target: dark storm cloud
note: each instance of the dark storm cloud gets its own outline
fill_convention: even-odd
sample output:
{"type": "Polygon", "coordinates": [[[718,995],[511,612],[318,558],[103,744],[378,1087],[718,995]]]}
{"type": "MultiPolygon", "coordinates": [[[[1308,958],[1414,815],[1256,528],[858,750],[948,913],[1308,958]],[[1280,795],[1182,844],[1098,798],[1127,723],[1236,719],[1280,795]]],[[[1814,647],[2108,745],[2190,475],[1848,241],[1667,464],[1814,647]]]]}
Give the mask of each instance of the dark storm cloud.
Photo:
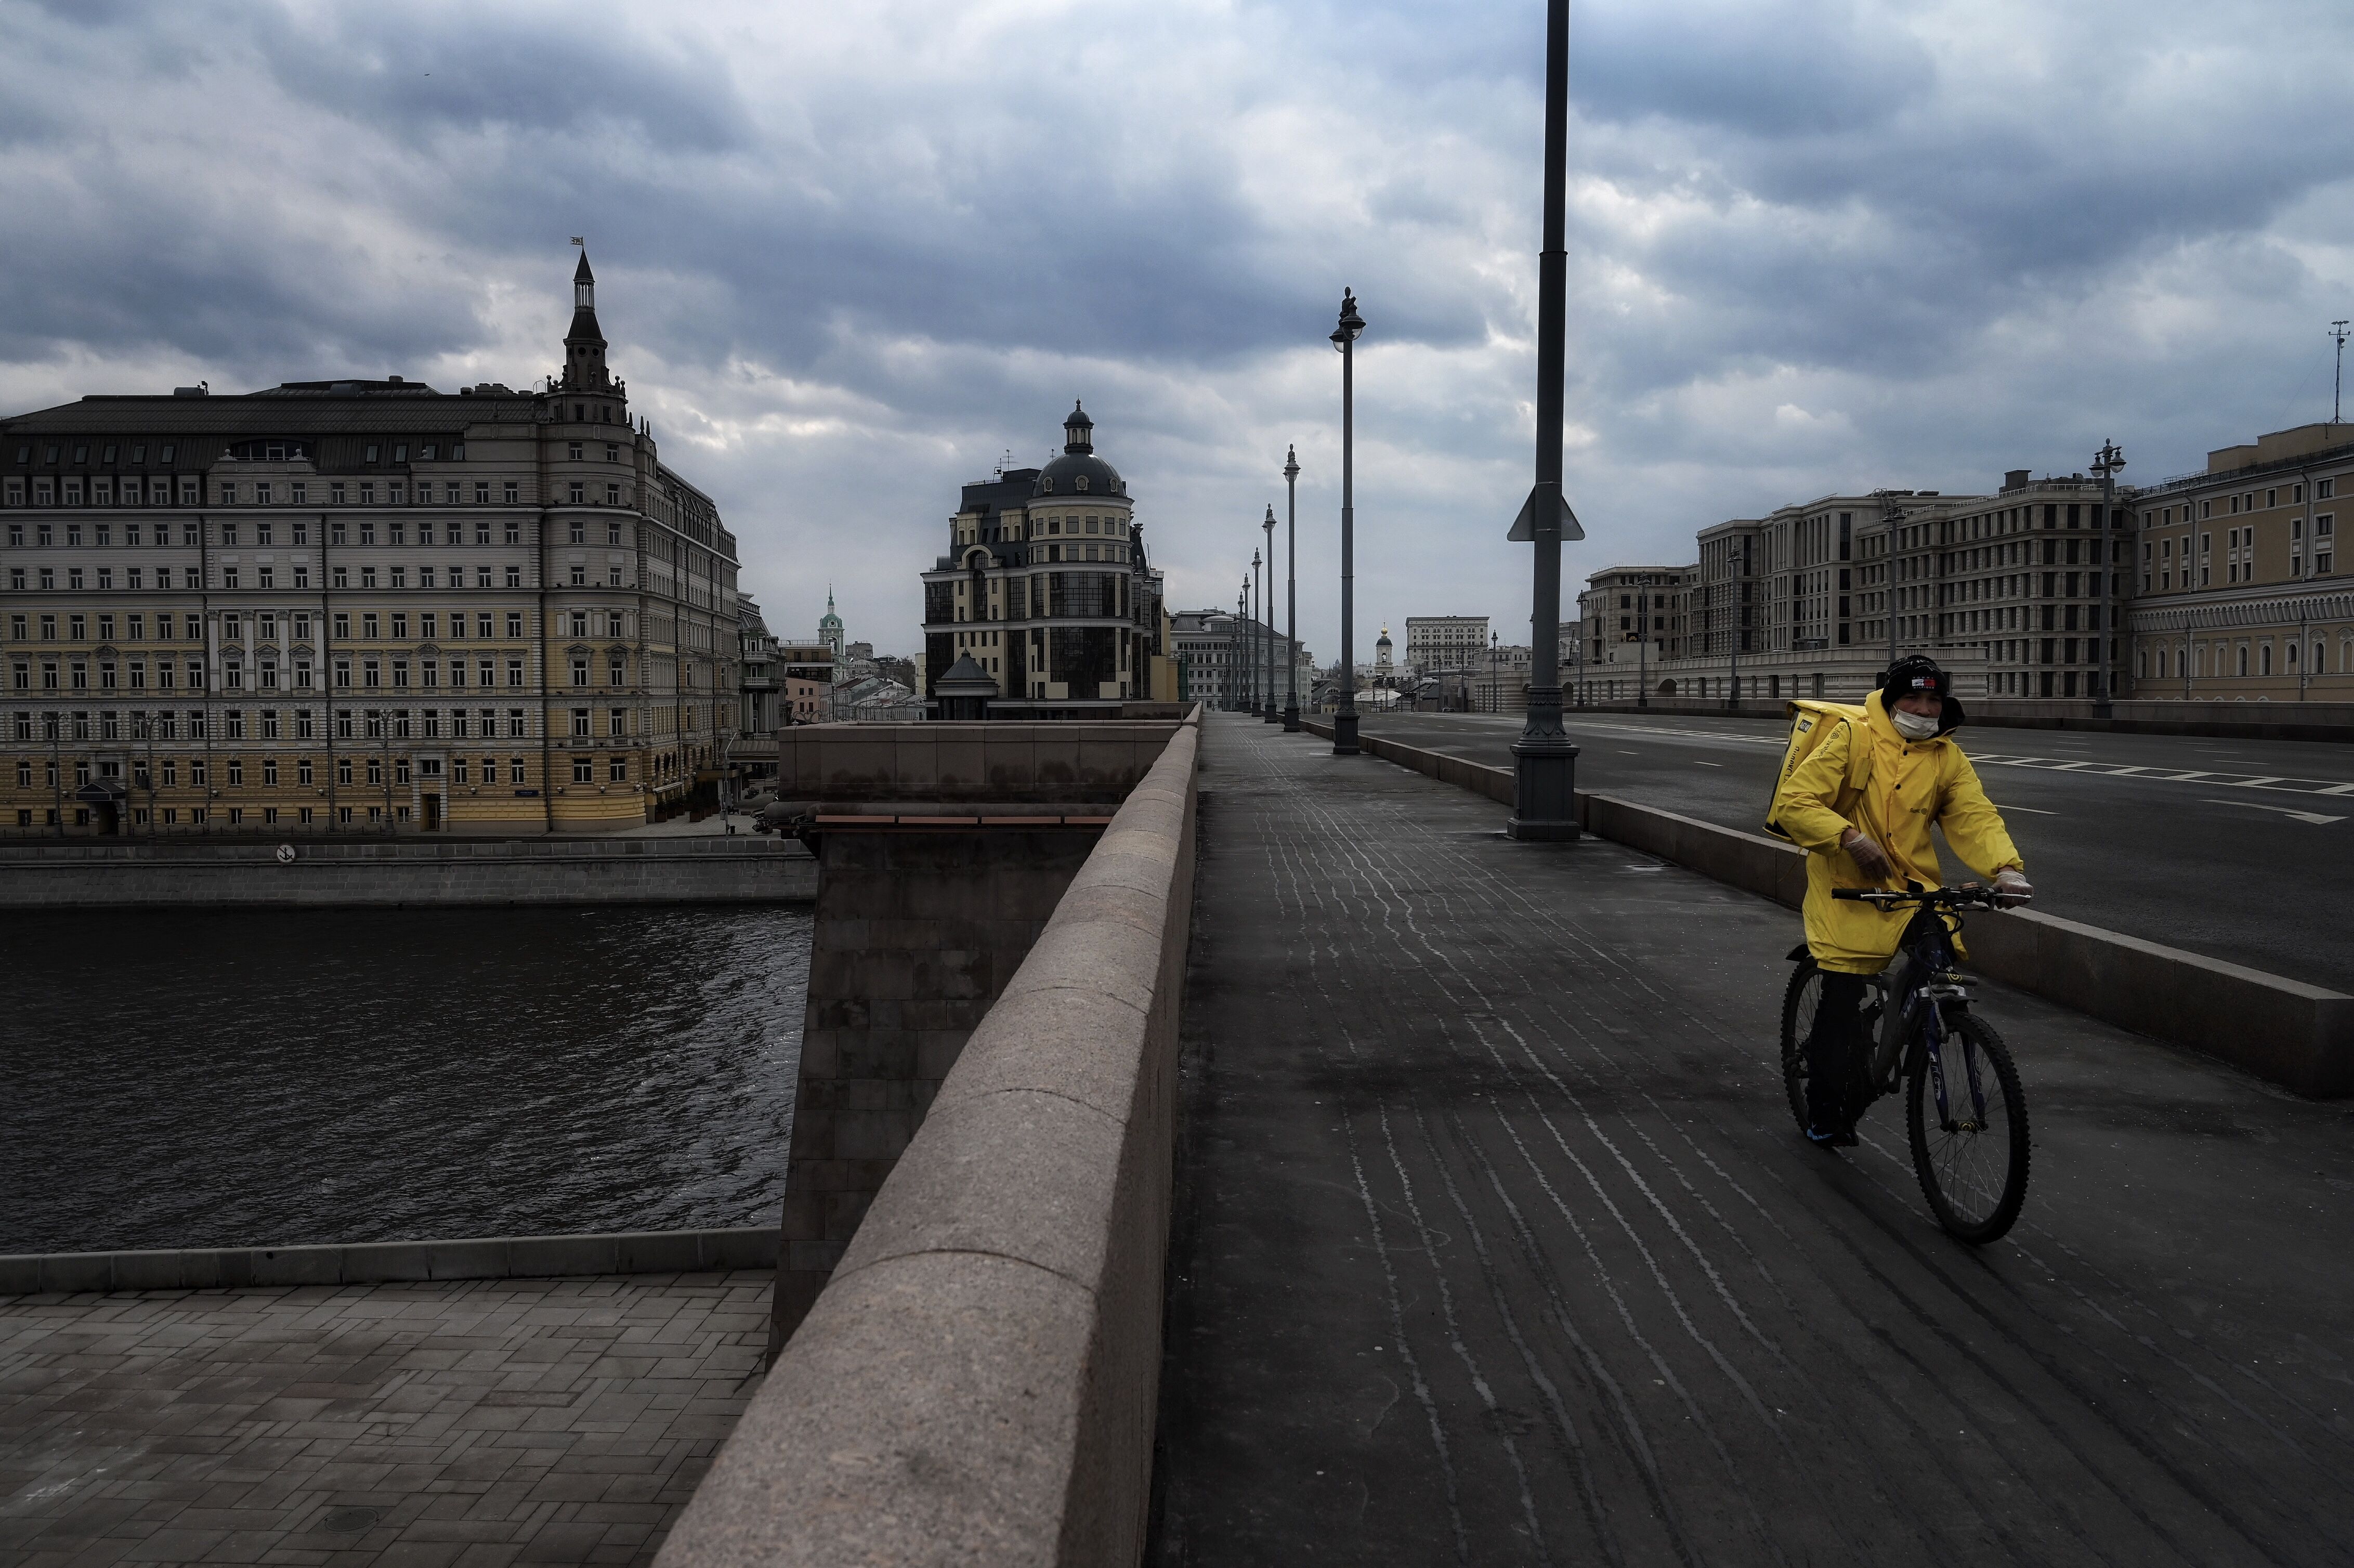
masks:
{"type": "MultiPolygon", "coordinates": [[[[913,575],[955,493],[1007,446],[1034,458],[1073,394],[1087,395],[1186,600],[1230,577],[1286,440],[1303,445],[1303,514],[1331,505],[1333,360],[1322,340],[1346,283],[1373,321],[1359,369],[1364,602],[1394,620],[1434,597],[1506,616],[1518,560],[1498,536],[1526,482],[1543,6],[1410,0],[726,6],[0,4],[0,254],[14,307],[0,316],[0,388],[15,402],[211,376],[216,386],[358,371],[528,380],[554,365],[571,233],[589,233],[615,363],[669,434],[664,451],[720,496],[771,599],[834,574],[854,613],[907,636],[913,575]]],[[[2354,26],[2337,6],[2282,4],[2259,16],[2179,5],[1593,0],[1574,20],[1572,467],[1594,555],[1681,556],[1694,527],[1844,484],[1974,485],[2019,462],[2069,468],[2104,434],[2151,444],[2153,470],[2286,419],[2311,372],[2307,327],[2347,311],[2349,127],[2336,78],[2354,26]]]]}

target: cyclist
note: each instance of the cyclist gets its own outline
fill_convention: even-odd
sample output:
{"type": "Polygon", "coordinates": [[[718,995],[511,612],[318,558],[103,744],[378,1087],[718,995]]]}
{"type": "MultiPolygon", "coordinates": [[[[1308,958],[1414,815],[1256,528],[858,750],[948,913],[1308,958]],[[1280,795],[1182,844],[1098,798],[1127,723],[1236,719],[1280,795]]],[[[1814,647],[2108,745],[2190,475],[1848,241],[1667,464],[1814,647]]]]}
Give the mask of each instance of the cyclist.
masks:
{"type": "Polygon", "coordinates": [[[1822,993],[1808,1045],[1808,1139],[1824,1148],[1854,1146],[1854,1126],[1871,1095],[1863,1077],[1866,1047],[1861,1013],[1867,977],[1882,971],[1895,954],[1911,914],[1832,898],[1834,889],[1874,887],[1901,891],[1908,879],[1934,888],[1943,881],[1929,828],[1938,824],[1957,858],[1992,881],[2004,905],[2022,904],[2033,896],[2020,856],[1969,762],[1950,736],[1967,716],[1952,692],[1951,675],[1925,655],[1897,660],[1865,702],[1864,718],[1843,720],[1793,769],[1776,821],[1808,854],[1804,918],[1808,948],[1823,974],[1822,993]]]}

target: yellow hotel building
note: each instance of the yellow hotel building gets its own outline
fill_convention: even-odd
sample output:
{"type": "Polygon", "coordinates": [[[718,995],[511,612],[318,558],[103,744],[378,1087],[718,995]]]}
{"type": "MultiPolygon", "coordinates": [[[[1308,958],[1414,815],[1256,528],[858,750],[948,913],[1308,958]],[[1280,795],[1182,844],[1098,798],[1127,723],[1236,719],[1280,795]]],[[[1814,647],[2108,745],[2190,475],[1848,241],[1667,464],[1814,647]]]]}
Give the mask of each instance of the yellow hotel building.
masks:
{"type": "Polygon", "coordinates": [[[246,395],[98,396],[0,422],[0,837],[590,832],[641,823],[713,778],[737,705],[737,554],[710,499],[667,467],[608,368],[584,251],[562,371],[535,392],[487,383],[450,394],[400,379],[293,383],[246,395]]]}

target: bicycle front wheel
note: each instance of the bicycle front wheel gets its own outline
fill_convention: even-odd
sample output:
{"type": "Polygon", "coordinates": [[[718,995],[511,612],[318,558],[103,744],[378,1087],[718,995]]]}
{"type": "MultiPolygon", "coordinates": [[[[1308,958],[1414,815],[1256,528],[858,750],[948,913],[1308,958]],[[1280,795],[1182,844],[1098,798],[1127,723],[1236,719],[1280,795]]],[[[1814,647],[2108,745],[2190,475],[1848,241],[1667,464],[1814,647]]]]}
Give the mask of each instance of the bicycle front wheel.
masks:
{"type": "Polygon", "coordinates": [[[1808,1068],[1805,1048],[1823,997],[1823,973],[1810,956],[1798,959],[1787,983],[1781,1013],[1780,1058],[1788,1105],[1802,1133],[1809,1127],[1807,1089],[1808,1068]]]}
{"type": "Polygon", "coordinates": [[[2023,1202],[2031,1160],[2029,1120],[2020,1082],[2008,1048],[1991,1026],[1971,1013],[1953,1016],[1935,1065],[1916,1040],[1906,1090],[1909,1141],[1919,1181],[1934,1215],[1947,1232],[1972,1245],[1992,1243],[2012,1228],[2023,1202]],[[1937,1090],[1942,1077],[1946,1107],[1941,1114],[1937,1090]]]}

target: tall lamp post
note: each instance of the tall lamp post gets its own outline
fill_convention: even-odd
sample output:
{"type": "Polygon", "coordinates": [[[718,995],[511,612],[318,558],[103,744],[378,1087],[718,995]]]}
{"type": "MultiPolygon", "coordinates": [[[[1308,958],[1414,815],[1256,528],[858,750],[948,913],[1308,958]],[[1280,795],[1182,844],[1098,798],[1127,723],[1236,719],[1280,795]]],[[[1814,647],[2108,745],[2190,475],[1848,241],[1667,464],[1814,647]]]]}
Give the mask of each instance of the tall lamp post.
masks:
{"type": "Polygon", "coordinates": [[[2115,542],[2115,474],[2126,464],[2121,450],[2112,440],[2105,440],[2091,466],[2103,484],[2103,522],[2100,535],[2106,575],[2102,599],[2106,625],[2099,672],[2100,688],[2095,700],[2097,716],[2109,717],[2114,698],[2115,670],[2122,667],[2123,648],[2116,623],[2119,597],[2115,590],[2121,553],[2115,542]]]}
{"type": "Polygon", "coordinates": [[[1508,537],[1534,544],[1531,677],[1525,728],[1514,746],[1514,806],[1507,830],[1516,840],[1570,841],[1579,837],[1574,789],[1575,748],[1563,728],[1558,653],[1562,540],[1584,538],[1583,531],[1562,493],[1566,271],[1564,196],[1566,161],[1568,0],[1548,0],[1543,215],[1540,272],[1535,482],[1508,537]]]}
{"type": "Polygon", "coordinates": [[[1638,682],[1637,696],[1637,707],[1648,708],[1648,641],[1649,614],[1647,593],[1638,592],[1636,600],[1638,653],[1638,682]]]}
{"type": "Polygon", "coordinates": [[[1260,675],[1260,651],[1258,618],[1262,606],[1261,587],[1262,578],[1260,552],[1255,552],[1251,560],[1249,583],[1252,611],[1251,619],[1246,623],[1246,641],[1250,673],[1246,693],[1245,712],[1256,715],[1258,705],[1258,685],[1260,675]]]}
{"type": "Polygon", "coordinates": [[[1287,461],[1284,471],[1288,498],[1287,524],[1287,664],[1288,671],[1286,702],[1282,720],[1285,733],[1298,733],[1300,726],[1297,683],[1298,663],[1296,573],[1296,478],[1300,469],[1296,461],[1296,449],[1288,445],[1287,461]]]}
{"type": "Polygon", "coordinates": [[[1279,716],[1276,701],[1275,662],[1275,644],[1277,636],[1272,622],[1272,535],[1277,524],[1270,503],[1267,507],[1262,527],[1266,535],[1267,593],[1263,602],[1266,626],[1264,630],[1267,679],[1263,703],[1262,721],[1270,724],[1278,722],[1279,716]]]}
{"type": "Polygon", "coordinates": [[[1244,631],[1247,622],[1246,614],[1248,599],[1248,578],[1246,575],[1238,591],[1236,620],[1234,634],[1230,640],[1229,661],[1229,688],[1225,705],[1228,711],[1240,711],[1245,704],[1243,695],[1246,664],[1243,657],[1244,631]]]}
{"type": "MultiPolygon", "coordinates": [[[[1353,502],[1352,481],[1353,431],[1353,372],[1352,345],[1366,325],[1358,313],[1352,290],[1345,290],[1337,327],[1331,338],[1342,358],[1342,401],[1341,691],[1333,727],[1333,750],[1335,755],[1356,755],[1360,752],[1353,666],[1353,502]]],[[[1554,0],[1565,8],[1566,0],[1554,0]]]]}

